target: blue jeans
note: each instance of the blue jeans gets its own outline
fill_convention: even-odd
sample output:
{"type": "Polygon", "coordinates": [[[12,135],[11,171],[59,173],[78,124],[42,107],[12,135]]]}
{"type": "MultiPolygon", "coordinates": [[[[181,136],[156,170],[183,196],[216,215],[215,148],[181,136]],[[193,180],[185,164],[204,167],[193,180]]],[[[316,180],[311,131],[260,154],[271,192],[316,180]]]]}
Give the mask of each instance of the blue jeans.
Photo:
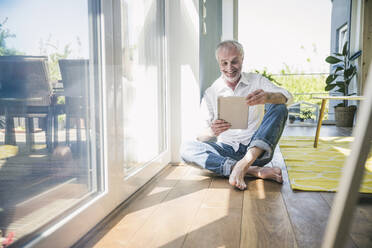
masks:
{"type": "Polygon", "coordinates": [[[236,163],[244,157],[248,149],[252,147],[258,147],[265,151],[256,159],[252,165],[261,167],[268,163],[272,160],[274,150],[282,134],[288,114],[288,111],[285,104],[268,104],[264,107],[267,109],[262,122],[252,137],[248,145],[239,144],[239,149],[235,152],[232,146],[219,142],[208,142],[193,141],[183,144],[181,151],[181,157],[185,162],[194,163],[204,168],[224,176],[229,176],[232,168],[236,163]]]}

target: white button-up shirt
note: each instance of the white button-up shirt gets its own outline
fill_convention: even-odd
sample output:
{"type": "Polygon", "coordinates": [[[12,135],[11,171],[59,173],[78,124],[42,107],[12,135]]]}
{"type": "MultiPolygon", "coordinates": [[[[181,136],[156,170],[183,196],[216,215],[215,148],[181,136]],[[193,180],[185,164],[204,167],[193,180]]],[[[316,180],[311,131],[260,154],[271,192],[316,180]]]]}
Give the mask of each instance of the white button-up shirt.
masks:
{"type": "MultiPolygon", "coordinates": [[[[282,93],[287,99],[286,105],[292,104],[293,99],[292,95],[286,90],[274,84],[269,80],[259,74],[253,73],[242,73],[239,83],[236,86],[234,90],[227,86],[222,76],[219,78],[206,90],[201,103],[201,116],[204,128],[206,127],[210,127],[213,121],[217,119],[217,100],[219,96],[241,96],[245,97],[250,93],[258,89],[261,89],[268,92],[282,93]]],[[[248,125],[246,129],[230,129],[224,132],[219,135],[217,141],[227,144],[233,147],[236,152],[239,148],[239,144],[248,145],[254,133],[258,128],[264,116],[264,105],[259,105],[249,106],[248,125]]]]}

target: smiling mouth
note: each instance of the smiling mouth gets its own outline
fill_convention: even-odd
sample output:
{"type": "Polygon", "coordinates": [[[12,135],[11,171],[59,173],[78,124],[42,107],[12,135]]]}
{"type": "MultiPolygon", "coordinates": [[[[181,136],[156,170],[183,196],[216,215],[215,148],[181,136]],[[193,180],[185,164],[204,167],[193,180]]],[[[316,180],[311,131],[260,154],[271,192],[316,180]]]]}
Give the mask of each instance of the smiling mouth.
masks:
{"type": "Polygon", "coordinates": [[[225,73],[226,76],[230,77],[234,77],[236,74],[236,72],[232,72],[234,73],[225,73]]]}

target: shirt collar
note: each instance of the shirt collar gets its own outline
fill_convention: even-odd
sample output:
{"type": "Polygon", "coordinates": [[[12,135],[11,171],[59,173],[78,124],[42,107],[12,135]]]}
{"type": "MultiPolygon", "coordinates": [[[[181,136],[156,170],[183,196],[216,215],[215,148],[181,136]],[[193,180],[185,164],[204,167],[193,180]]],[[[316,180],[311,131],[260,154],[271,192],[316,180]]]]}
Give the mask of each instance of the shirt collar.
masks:
{"type": "Polygon", "coordinates": [[[247,85],[249,84],[249,82],[245,74],[245,73],[242,72],[241,75],[240,79],[238,83],[238,84],[243,83],[247,85]]]}

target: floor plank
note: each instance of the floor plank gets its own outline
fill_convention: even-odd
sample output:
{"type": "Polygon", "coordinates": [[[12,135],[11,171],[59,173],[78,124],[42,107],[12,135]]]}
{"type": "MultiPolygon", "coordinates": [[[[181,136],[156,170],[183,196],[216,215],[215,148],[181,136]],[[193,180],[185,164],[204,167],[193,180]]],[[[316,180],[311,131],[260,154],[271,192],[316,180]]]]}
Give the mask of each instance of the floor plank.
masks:
{"type": "Polygon", "coordinates": [[[203,199],[211,181],[210,177],[191,173],[195,170],[195,168],[190,167],[189,173],[178,183],[174,187],[158,209],[153,213],[142,227],[138,231],[130,241],[127,247],[134,247],[138,248],[145,247],[182,247],[184,240],[196,214],[201,205],[203,199]]]}
{"type": "Polygon", "coordinates": [[[223,177],[219,177],[215,176],[212,180],[211,184],[208,190],[207,189],[206,197],[203,203],[202,207],[213,208],[219,207],[222,208],[230,208],[228,209],[235,208],[242,209],[243,205],[243,192],[235,189],[229,185],[227,178],[223,177]]]}
{"type": "Polygon", "coordinates": [[[256,180],[250,180],[248,183],[248,189],[244,193],[244,197],[242,223],[242,234],[240,247],[297,247],[296,241],[281,193],[281,189],[282,185],[275,182],[258,179],[256,180]]]}
{"type": "MultiPolygon", "coordinates": [[[[214,247],[320,247],[329,216],[333,194],[313,192],[292,191],[283,159],[279,153],[275,153],[273,165],[282,167],[284,181],[282,185],[271,181],[256,179],[247,179],[248,190],[244,191],[235,190],[228,183],[227,178],[217,176],[212,173],[190,166],[169,166],[119,213],[115,224],[109,224],[99,239],[93,236],[90,246],[78,246],[82,247],[214,247]]],[[[346,247],[371,247],[372,213],[372,198],[365,198],[363,203],[358,208],[356,215],[346,247]]],[[[340,132],[325,128],[323,132],[337,136],[350,135],[350,130],[346,129],[340,132]]],[[[302,128],[297,132],[304,132],[302,128]]]]}
{"type": "Polygon", "coordinates": [[[141,191],[136,194],[130,201],[123,205],[101,223],[74,246],[75,247],[121,247],[128,243],[133,236],[144,224],[152,214],[152,213],[158,209],[173,187],[178,183],[179,179],[186,175],[189,169],[187,166],[174,166],[170,165],[141,191]]]}
{"type": "Polygon", "coordinates": [[[191,228],[188,233],[183,247],[207,247],[238,247],[240,242],[241,222],[241,218],[243,198],[243,192],[232,188],[228,183],[226,178],[220,177],[213,177],[210,187],[206,191],[205,197],[199,210],[193,221],[191,228]]]}
{"type": "MultiPolygon", "coordinates": [[[[204,198],[205,192],[208,188],[211,181],[210,174],[198,169],[188,166],[180,166],[181,170],[173,165],[174,170],[171,174],[166,172],[167,176],[154,182],[154,186],[147,190],[144,198],[137,199],[124,210],[120,217],[120,219],[99,241],[95,243],[94,247],[181,247],[188,231],[192,223],[193,218],[196,214],[204,198]]],[[[84,247],[92,247],[88,245],[84,247]]]]}
{"type": "MultiPolygon", "coordinates": [[[[304,127],[298,126],[286,126],[283,131],[282,137],[283,136],[313,136],[315,139],[316,126],[302,126],[304,127]]],[[[352,130],[351,128],[341,127],[337,127],[330,125],[323,125],[320,130],[320,137],[333,136],[351,136],[352,130]]]]}
{"type": "MultiPolygon", "coordinates": [[[[279,152],[274,154],[273,163],[281,166],[283,174],[284,183],[281,191],[290,218],[297,242],[298,247],[305,247],[307,248],[312,247],[317,248],[321,246],[330,211],[330,208],[328,204],[320,194],[319,192],[314,192],[294,191],[290,188],[290,184],[287,171],[282,157],[279,152]]],[[[356,247],[349,237],[348,246],[346,247],[356,247]]]]}
{"type": "MultiPolygon", "coordinates": [[[[365,247],[372,247],[372,196],[365,194],[361,194],[357,207],[354,211],[353,215],[354,215],[350,229],[350,235],[355,244],[360,248],[365,247]]],[[[321,193],[322,197],[326,200],[331,208],[335,195],[334,193],[321,193]]]]}
{"type": "Polygon", "coordinates": [[[240,235],[241,227],[240,229],[241,221],[241,209],[235,208],[211,207],[213,208],[203,207],[199,209],[197,214],[183,246],[189,248],[201,247],[205,248],[224,247],[231,247],[229,248],[239,247],[240,235]]]}

